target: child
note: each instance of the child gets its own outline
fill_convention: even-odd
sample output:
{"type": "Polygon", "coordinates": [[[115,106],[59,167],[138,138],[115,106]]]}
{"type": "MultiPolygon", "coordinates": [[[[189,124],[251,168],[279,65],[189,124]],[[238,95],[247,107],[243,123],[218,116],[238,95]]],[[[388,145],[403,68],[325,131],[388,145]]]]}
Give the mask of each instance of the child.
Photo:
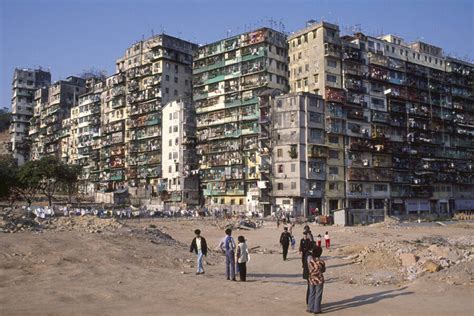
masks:
{"type": "Polygon", "coordinates": [[[320,247],[321,247],[321,240],[322,236],[319,234],[318,233],[317,240],[317,246],[320,247]]]}
{"type": "Polygon", "coordinates": [[[317,246],[312,249],[311,256],[308,257],[309,279],[309,283],[310,289],[308,301],[307,311],[311,313],[321,313],[321,305],[324,283],[324,278],[323,274],[325,271],[325,263],[320,257],[322,253],[322,248],[317,246]]]}
{"type": "Polygon", "coordinates": [[[248,262],[249,258],[248,249],[243,236],[239,236],[238,238],[237,253],[237,259],[240,277],[240,281],[245,282],[247,273],[246,264],[248,262]]]}
{"type": "Polygon", "coordinates": [[[324,237],[325,239],[325,243],[326,249],[329,249],[330,247],[330,238],[328,232],[326,232],[324,237]]]}

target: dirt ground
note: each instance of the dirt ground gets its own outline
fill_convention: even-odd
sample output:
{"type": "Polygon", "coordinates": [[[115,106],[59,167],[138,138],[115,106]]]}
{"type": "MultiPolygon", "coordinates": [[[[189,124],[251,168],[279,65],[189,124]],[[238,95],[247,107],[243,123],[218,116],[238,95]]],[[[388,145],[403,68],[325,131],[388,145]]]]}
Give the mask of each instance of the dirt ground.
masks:
{"type": "MultiPolygon", "coordinates": [[[[141,219],[121,221],[110,226],[91,229],[89,224],[53,223],[41,231],[25,231],[12,234],[0,233],[0,315],[269,315],[306,315],[305,299],[306,283],[302,278],[301,259],[295,250],[290,250],[289,261],[283,262],[278,242],[281,231],[274,223],[268,222],[260,229],[235,231],[233,236],[244,235],[250,248],[260,246],[258,253],[252,253],[248,268],[248,282],[232,282],[225,279],[223,257],[218,251],[212,251],[205,260],[205,275],[195,275],[195,256],[188,251],[194,228],[200,228],[211,249],[215,249],[224,234],[211,220],[187,220],[141,219]]],[[[411,247],[432,243],[441,238],[455,239],[466,255],[473,254],[473,224],[443,226],[430,225],[355,227],[327,227],[311,225],[314,236],[329,231],[333,247],[323,253],[327,268],[323,299],[323,313],[330,315],[472,315],[474,308],[473,260],[466,260],[434,273],[422,273],[410,280],[392,251],[394,246],[411,247]]],[[[302,226],[295,226],[294,233],[299,240],[302,232],[302,226]]]]}

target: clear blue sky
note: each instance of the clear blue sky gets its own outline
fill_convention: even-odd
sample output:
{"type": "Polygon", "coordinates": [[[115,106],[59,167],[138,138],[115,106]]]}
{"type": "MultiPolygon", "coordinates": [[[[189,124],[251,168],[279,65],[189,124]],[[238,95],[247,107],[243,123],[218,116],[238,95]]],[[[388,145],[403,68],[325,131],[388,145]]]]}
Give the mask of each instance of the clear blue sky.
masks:
{"type": "Polygon", "coordinates": [[[151,36],[152,29],[156,33],[164,32],[201,44],[208,43],[226,36],[229,31],[236,34],[270,19],[284,24],[286,32],[301,29],[307,20],[312,19],[338,23],[342,30],[352,25],[360,24],[364,33],[374,35],[382,33],[396,34],[410,41],[418,38],[443,48],[459,57],[469,56],[474,59],[474,31],[473,27],[474,7],[472,0],[400,0],[359,1],[321,0],[188,0],[115,0],[0,0],[0,107],[10,107],[12,73],[15,67],[35,67],[39,65],[51,69],[53,80],[57,80],[93,67],[106,70],[109,75],[113,73],[115,60],[123,54],[126,48],[141,38],[151,36]]]}

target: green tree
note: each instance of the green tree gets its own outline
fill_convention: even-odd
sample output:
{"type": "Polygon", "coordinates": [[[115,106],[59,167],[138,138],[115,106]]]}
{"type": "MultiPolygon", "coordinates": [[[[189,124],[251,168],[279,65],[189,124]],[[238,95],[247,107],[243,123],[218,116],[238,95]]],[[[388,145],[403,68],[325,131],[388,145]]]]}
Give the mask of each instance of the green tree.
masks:
{"type": "Polygon", "coordinates": [[[61,179],[61,183],[62,181],[64,191],[67,193],[69,203],[72,203],[72,195],[76,193],[77,193],[78,178],[82,171],[82,167],[78,165],[63,165],[64,170],[64,174],[62,178],[61,179]]]}
{"type": "Polygon", "coordinates": [[[52,200],[59,189],[62,183],[63,179],[66,175],[66,169],[65,165],[54,156],[46,156],[37,161],[35,161],[36,165],[36,169],[31,171],[36,172],[39,177],[39,190],[47,197],[49,206],[52,207],[52,200]]]}

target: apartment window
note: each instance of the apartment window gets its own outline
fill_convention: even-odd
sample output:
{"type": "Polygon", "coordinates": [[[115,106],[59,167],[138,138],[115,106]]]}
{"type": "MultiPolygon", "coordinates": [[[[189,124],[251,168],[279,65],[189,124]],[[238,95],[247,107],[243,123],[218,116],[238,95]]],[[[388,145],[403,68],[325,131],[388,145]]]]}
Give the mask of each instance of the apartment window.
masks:
{"type": "Polygon", "coordinates": [[[308,80],[306,77],[304,80],[304,87],[307,87],[308,85],[308,80]]]}
{"type": "Polygon", "coordinates": [[[177,96],[178,94],[178,92],[175,88],[174,92],[174,96],[177,96]]]}
{"type": "Polygon", "coordinates": [[[188,86],[188,80],[185,80],[185,86],[188,86]]]}
{"type": "Polygon", "coordinates": [[[291,182],[291,188],[292,190],[296,190],[296,182],[291,182]]]}
{"type": "Polygon", "coordinates": [[[329,185],[329,190],[338,190],[338,183],[336,182],[330,182],[329,185]]]}
{"type": "Polygon", "coordinates": [[[175,65],[175,73],[178,73],[179,71],[179,69],[178,65],[175,65]]]}
{"type": "Polygon", "coordinates": [[[328,82],[337,83],[337,77],[335,75],[327,74],[326,78],[328,82]]]}
{"type": "Polygon", "coordinates": [[[374,191],[385,192],[387,191],[388,187],[387,185],[383,184],[375,184],[374,187],[374,191]]]}
{"type": "Polygon", "coordinates": [[[305,72],[309,72],[309,64],[305,64],[305,72]]]}
{"type": "Polygon", "coordinates": [[[336,68],[337,66],[337,61],[331,59],[327,59],[327,63],[328,67],[336,68]]]}
{"type": "Polygon", "coordinates": [[[277,190],[283,190],[283,183],[277,183],[277,190]]]}
{"type": "MultiPolygon", "coordinates": [[[[169,156],[169,160],[173,159],[172,158],[172,153],[170,151],[169,156]]],[[[171,172],[171,171],[170,170],[170,172],[171,172]]]]}
{"type": "Polygon", "coordinates": [[[172,171],[172,166],[170,165],[168,169],[168,172],[171,173],[172,171]]]}
{"type": "Polygon", "coordinates": [[[377,108],[381,109],[379,108],[384,108],[384,100],[382,99],[375,98],[371,98],[371,102],[373,107],[377,108]]]}
{"type": "Polygon", "coordinates": [[[316,129],[310,129],[310,139],[313,141],[322,141],[323,135],[323,134],[322,130],[316,129]]]}
{"type": "Polygon", "coordinates": [[[314,112],[309,112],[309,119],[311,122],[320,123],[322,122],[322,117],[324,116],[320,113],[314,112]]]}
{"type": "Polygon", "coordinates": [[[317,83],[318,83],[318,74],[315,74],[314,77],[314,82],[317,83]]]}
{"type": "Polygon", "coordinates": [[[291,164],[291,172],[293,172],[294,173],[296,169],[296,164],[292,163],[294,164],[291,164]]]}
{"type": "Polygon", "coordinates": [[[335,144],[339,144],[339,137],[337,136],[329,136],[328,139],[330,143],[335,144]]]}
{"type": "Polygon", "coordinates": [[[368,47],[372,48],[376,47],[374,45],[374,42],[373,41],[369,41],[368,43],[368,47]]]}
{"type": "Polygon", "coordinates": [[[174,126],[173,128],[173,132],[178,132],[178,126],[174,126]]]}
{"type": "Polygon", "coordinates": [[[178,77],[174,77],[174,82],[177,83],[178,83],[178,77]]]}
{"type": "Polygon", "coordinates": [[[165,80],[167,81],[171,80],[170,79],[169,75],[165,75],[165,80]]]}
{"type": "Polygon", "coordinates": [[[334,150],[329,150],[329,159],[339,159],[339,152],[334,150]]]}
{"type": "Polygon", "coordinates": [[[277,157],[282,157],[283,155],[283,151],[280,147],[278,150],[277,148],[277,157]]]}
{"type": "Polygon", "coordinates": [[[167,86],[165,89],[165,93],[168,94],[169,93],[169,89],[167,86]]]}
{"type": "Polygon", "coordinates": [[[169,142],[169,146],[172,146],[172,140],[170,138],[169,142]]]}
{"type": "Polygon", "coordinates": [[[176,163],[175,167],[175,171],[178,172],[179,170],[179,163],[176,163]]]}
{"type": "Polygon", "coordinates": [[[392,53],[395,53],[395,48],[396,47],[392,46],[392,53]]]}
{"type": "Polygon", "coordinates": [[[300,88],[301,88],[301,80],[297,80],[297,87],[300,88]]]}
{"type": "Polygon", "coordinates": [[[284,166],[281,164],[277,166],[277,172],[279,173],[283,173],[284,171],[284,166]]]}
{"type": "Polygon", "coordinates": [[[340,174],[337,172],[339,171],[338,167],[329,167],[329,174],[332,175],[336,175],[340,174]]]}

